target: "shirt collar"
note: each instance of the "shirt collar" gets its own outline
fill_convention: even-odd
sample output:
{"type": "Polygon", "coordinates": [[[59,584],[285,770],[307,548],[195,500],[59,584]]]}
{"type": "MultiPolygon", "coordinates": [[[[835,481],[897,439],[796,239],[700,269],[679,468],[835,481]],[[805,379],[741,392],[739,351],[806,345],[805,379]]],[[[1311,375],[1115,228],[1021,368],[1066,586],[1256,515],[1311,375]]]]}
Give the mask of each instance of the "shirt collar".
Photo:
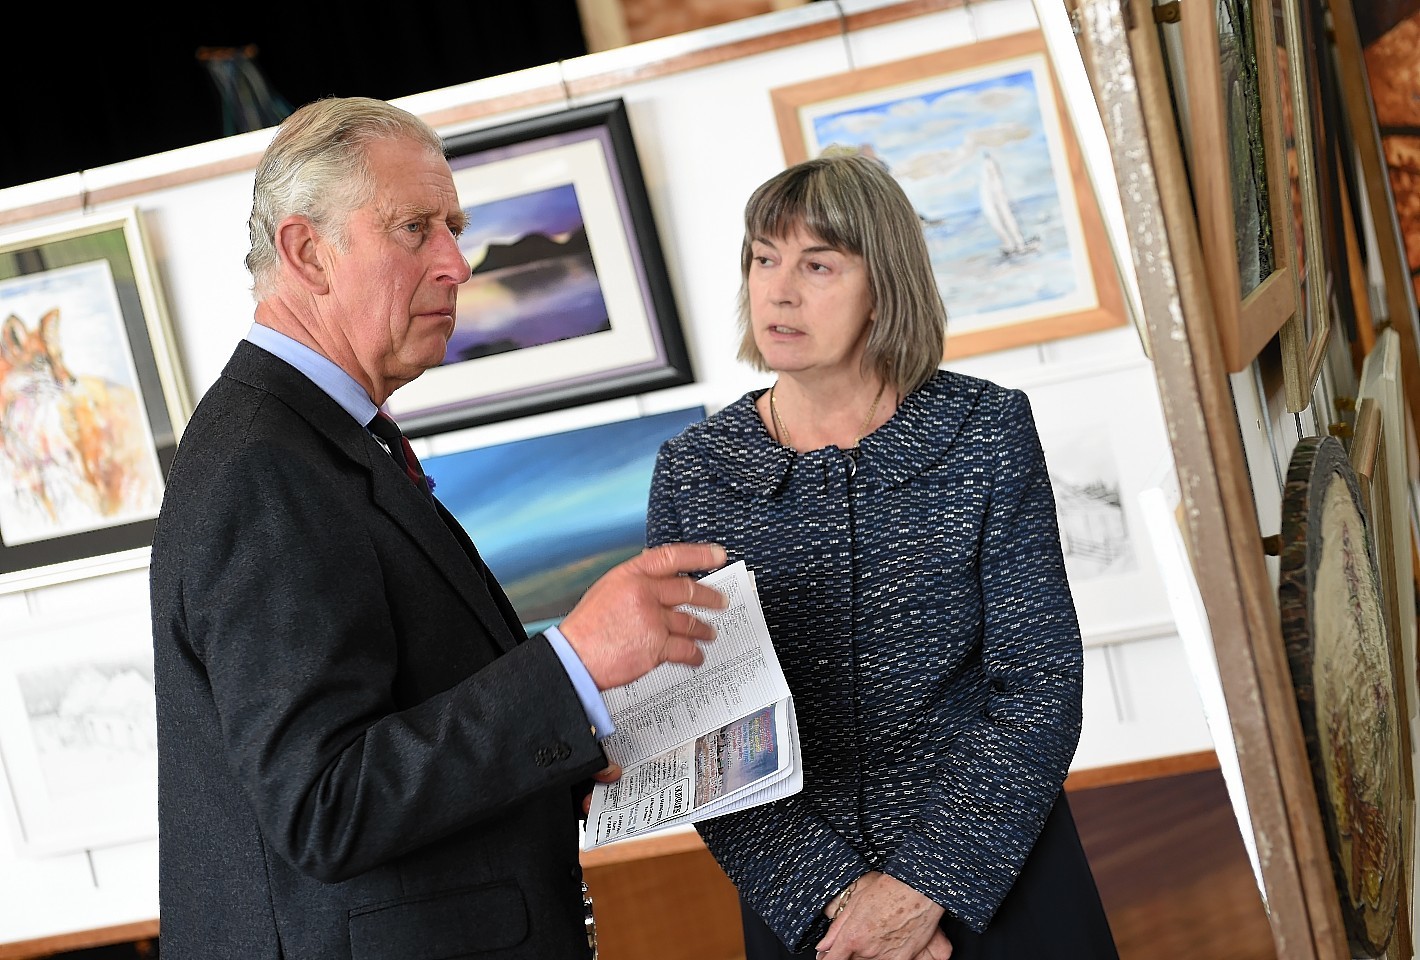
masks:
{"type": "Polygon", "coordinates": [[[245,339],[290,364],[327,394],[359,423],[366,426],[375,415],[377,407],[357,381],[330,359],[290,337],[260,323],[253,323],[245,339]]]}

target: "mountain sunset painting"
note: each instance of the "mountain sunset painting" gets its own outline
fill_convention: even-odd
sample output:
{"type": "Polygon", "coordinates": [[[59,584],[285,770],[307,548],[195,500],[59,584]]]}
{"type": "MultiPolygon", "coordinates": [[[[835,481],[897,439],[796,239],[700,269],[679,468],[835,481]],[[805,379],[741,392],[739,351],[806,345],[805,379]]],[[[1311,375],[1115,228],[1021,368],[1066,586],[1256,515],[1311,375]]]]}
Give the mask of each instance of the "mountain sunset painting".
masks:
{"type": "Polygon", "coordinates": [[[456,326],[445,356],[444,365],[574,338],[611,328],[574,183],[569,183],[466,207],[469,223],[459,243],[473,270],[472,278],[459,288],[456,326]]]}

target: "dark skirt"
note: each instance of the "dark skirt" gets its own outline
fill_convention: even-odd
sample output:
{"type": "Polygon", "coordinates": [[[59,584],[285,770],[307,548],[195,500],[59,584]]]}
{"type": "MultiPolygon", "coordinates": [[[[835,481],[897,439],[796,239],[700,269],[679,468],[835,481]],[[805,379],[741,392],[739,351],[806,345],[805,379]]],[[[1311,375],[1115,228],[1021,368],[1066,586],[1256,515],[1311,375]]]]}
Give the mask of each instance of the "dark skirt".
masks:
{"type": "MultiPolygon", "coordinates": [[[[953,947],[952,960],[1118,960],[1119,955],[1065,796],[1062,792],[1049,815],[1037,843],[1023,865],[1022,872],[985,931],[977,934],[949,915],[943,918],[942,928],[953,947]]],[[[790,953],[765,923],[741,901],[741,907],[747,960],[815,960],[812,946],[800,953],[790,953]]]]}

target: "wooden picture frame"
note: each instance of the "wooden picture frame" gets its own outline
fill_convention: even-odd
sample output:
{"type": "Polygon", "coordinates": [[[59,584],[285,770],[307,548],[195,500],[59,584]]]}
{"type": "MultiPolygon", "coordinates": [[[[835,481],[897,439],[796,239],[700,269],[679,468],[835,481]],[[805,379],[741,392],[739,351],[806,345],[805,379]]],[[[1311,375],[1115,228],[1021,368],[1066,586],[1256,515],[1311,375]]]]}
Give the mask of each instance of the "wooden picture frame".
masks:
{"type": "Polygon", "coordinates": [[[1401,674],[1407,679],[1406,690],[1410,713],[1415,715],[1417,704],[1416,642],[1417,635],[1412,512],[1406,442],[1410,432],[1404,391],[1403,360],[1399,333],[1393,327],[1378,331],[1375,344],[1364,360],[1358,384],[1355,423],[1351,445],[1351,461],[1364,487],[1370,485],[1373,518],[1383,584],[1395,624],[1395,639],[1404,664],[1401,674]],[[1370,419],[1378,420],[1382,436],[1372,437],[1370,419]],[[1384,475],[1378,475],[1373,460],[1384,464],[1384,475]]]}
{"type": "MultiPolygon", "coordinates": [[[[1405,397],[1412,421],[1420,424],[1420,334],[1412,279],[1382,144],[1356,12],[1351,0],[1326,0],[1330,12],[1338,78],[1348,134],[1358,162],[1358,180],[1375,243],[1375,254],[1384,284],[1383,321],[1399,333],[1405,397]]],[[[1372,350],[1377,333],[1373,328],[1360,330],[1363,348],[1372,350]]]]}
{"type": "Polygon", "coordinates": [[[1408,658],[1402,617],[1414,618],[1413,590],[1409,578],[1411,537],[1408,522],[1405,526],[1403,542],[1397,543],[1393,511],[1398,503],[1392,489],[1391,461],[1397,458],[1387,440],[1387,428],[1379,400],[1366,396],[1357,403],[1355,429],[1347,455],[1358,480],[1361,496],[1369,511],[1368,528],[1372,536],[1385,615],[1398,712],[1400,784],[1404,807],[1401,815],[1399,845],[1402,854],[1395,930],[1390,955],[1410,958],[1414,953],[1414,933],[1412,921],[1415,869],[1414,845],[1416,804],[1410,719],[1413,713],[1413,647],[1408,658]],[[1404,552],[1405,580],[1401,580],[1398,558],[1404,552]],[[1403,603],[1402,583],[1410,598],[1410,604],[1403,603]]]}
{"type": "Polygon", "coordinates": [[[1312,58],[1318,55],[1315,26],[1304,0],[1258,0],[1271,15],[1278,97],[1281,109],[1285,158],[1291,200],[1289,221],[1292,235],[1292,265],[1298,297],[1296,314],[1279,331],[1285,399],[1288,412],[1299,412],[1311,404],[1311,395],[1326,360],[1332,328],[1331,282],[1320,180],[1327,168],[1317,162],[1326,147],[1320,85],[1312,58]]]}
{"type": "Polygon", "coordinates": [[[1044,36],[1038,29],[770,90],[786,163],[797,163],[835,143],[872,153],[887,165],[923,217],[935,270],[949,315],[945,359],[969,356],[1112,328],[1128,322],[1121,287],[1097,201],[1071,125],[1061,121],[1061,92],[1046,54],[1044,36]],[[905,107],[918,112],[910,123],[895,119],[905,107]],[[934,111],[952,123],[926,122],[934,111]]]}
{"type": "Polygon", "coordinates": [[[1172,59],[1182,93],[1178,101],[1203,256],[1225,364],[1230,372],[1243,371],[1296,312],[1298,304],[1291,221],[1282,186],[1288,182],[1285,164],[1281,100],[1274,60],[1265,53],[1274,49],[1273,24],[1266,0],[1214,0],[1180,5],[1181,56],[1172,59]]]}
{"type": "Polygon", "coordinates": [[[1262,547],[1263,538],[1236,415],[1230,375],[1223,361],[1180,136],[1159,29],[1152,0],[1078,0],[1075,41],[1089,74],[1117,172],[1132,261],[1136,264],[1139,288],[1180,494],[1179,512],[1215,655],[1245,799],[1247,823],[1256,841],[1264,899],[1278,952],[1291,960],[1325,960],[1346,955],[1347,943],[1281,633],[1274,586],[1262,547]]]}
{"type": "Polygon", "coordinates": [[[1403,940],[1408,948],[1408,877],[1411,855],[1405,847],[1414,830],[1404,822],[1413,814],[1412,787],[1408,782],[1408,719],[1390,637],[1366,502],[1342,444],[1334,437],[1303,437],[1294,448],[1284,489],[1278,594],[1283,634],[1351,956],[1381,956],[1403,940]]]}
{"type": "Polygon", "coordinates": [[[0,453],[0,594],[142,566],[146,564],[169,465],[191,408],[161,290],[136,207],[109,213],[83,216],[0,237],[0,453]]]}
{"type": "Polygon", "coordinates": [[[388,409],[411,438],[685,384],[694,379],[624,101],[618,98],[446,138],[445,145],[459,198],[470,222],[459,243],[473,265],[474,277],[459,288],[458,321],[443,364],[401,388],[389,400],[388,409]]]}

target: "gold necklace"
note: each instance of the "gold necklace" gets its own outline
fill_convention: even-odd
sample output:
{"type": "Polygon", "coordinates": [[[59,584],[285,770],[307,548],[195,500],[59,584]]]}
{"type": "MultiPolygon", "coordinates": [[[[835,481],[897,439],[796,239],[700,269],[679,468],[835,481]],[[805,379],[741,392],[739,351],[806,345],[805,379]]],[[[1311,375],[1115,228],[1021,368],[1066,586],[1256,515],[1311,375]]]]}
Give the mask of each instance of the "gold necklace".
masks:
{"type": "MultiPolygon", "coordinates": [[[[780,416],[775,397],[776,381],[769,391],[769,403],[771,410],[771,417],[777,434],[776,438],[785,446],[793,447],[790,435],[780,416]]],[[[885,388],[885,382],[880,387],[873,401],[852,445],[852,449],[856,449],[867,432],[878,407],[885,388]]]]}

